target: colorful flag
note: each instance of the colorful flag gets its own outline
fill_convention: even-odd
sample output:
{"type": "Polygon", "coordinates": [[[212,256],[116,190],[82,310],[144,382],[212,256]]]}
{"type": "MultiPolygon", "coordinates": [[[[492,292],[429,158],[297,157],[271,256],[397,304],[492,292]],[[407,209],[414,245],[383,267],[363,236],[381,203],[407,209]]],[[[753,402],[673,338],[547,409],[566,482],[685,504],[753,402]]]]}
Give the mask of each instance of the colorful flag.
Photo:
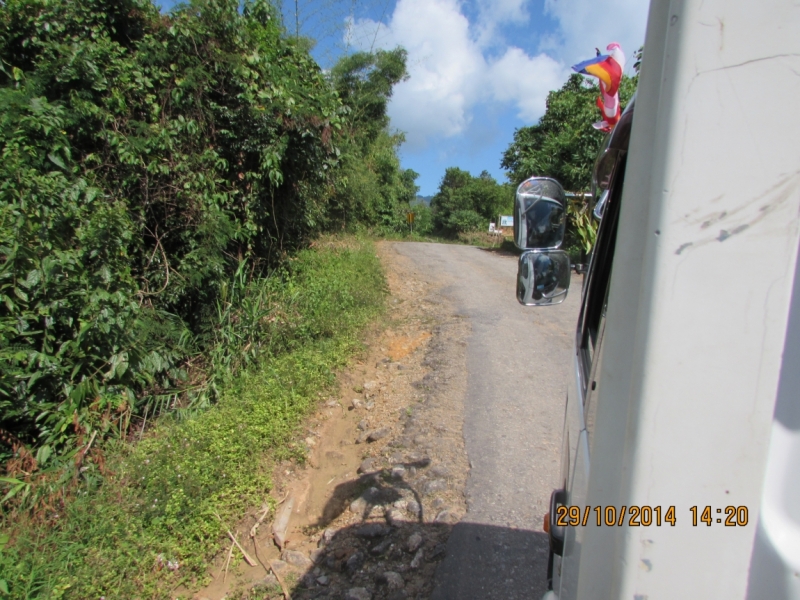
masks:
{"type": "Polygon", "coordinates": [[[601,95],[597,100],[597,104],[603,116],[603,120],[592,125],[596,128],[605,131],[610,131],[620,118],[620,109],[618,92],[625,64],[625,57],[619,44],[613,42],[607,46],[608,54],[598,56],[573,66],[573,70],[579,73],[595,77],[599,80],[601,95]]]}

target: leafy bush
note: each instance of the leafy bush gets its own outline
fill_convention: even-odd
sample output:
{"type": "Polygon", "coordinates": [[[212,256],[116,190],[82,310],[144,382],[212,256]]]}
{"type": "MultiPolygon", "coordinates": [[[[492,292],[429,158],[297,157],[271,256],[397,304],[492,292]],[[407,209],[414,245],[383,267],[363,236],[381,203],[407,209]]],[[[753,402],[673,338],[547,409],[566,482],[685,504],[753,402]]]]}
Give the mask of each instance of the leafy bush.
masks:
{"type": "MultiPolygon", "coordinates": [[[[373,246],[353,239],[323,238],[316,249],[303,251],[275,281],[263,281],[236,292],[254,301],[263,294],[271,298],[267,321],[281,334],[270,337],[271,353],[264,353],[224,387],[218,403],[190,418],[174,419],[168,415],[136,445],[109,442],[104,452],[91,450],[84,459],[74,497],[42,498],[33,513],[6,512],[3,530],[12,536],[4,548],[0,547],[0,578],[6,580],[10,598],[168,598],[177,586],[205,580],[207,561],[222,549],[227,528],[232,530],[248,508],[263,504],[271,487],[270,474],[275,458],[302,457],[305,450],[294,441],[300,421],[334,382],[334,373],[359,346],[358,332],[382,310],[385,284],[373,246]],[[164,568],[169,560],[176,569],[164,568]]],[[[234,309],[224,335],[244,334],[248,326],[235,318],[245,316],[245,309],[234,309]]]]}
{"type": "MultiPolygon", "coordinates": [[[[228,294],[235,285],[238,292],[280,266],[290,253],[308,244],[325,226],[340,153],[334,144],[343,106],[308,53],[284,37],[273,7],[265,0],[246,1],[241,11],[237,0],[196,0],[165,17],[147,0],[86,0],[8,0],[0,13],[0,362],[0,433],[7,444],[65,450],[97,431],[104,432],[168,408],[205,403],[219,392],[219,374],[247,362],[226,353],[246,347],[223,340],[223,320],[232,318],[228,294]]],[[[250,333],[266,296],[236,311],[251,311],[250,333]]]]}
{"type": "Polygon", "coordinates": [[[415,213],[413,228],[414,226],[414,233],[424,236],[433,232],[434,227],[432,209],[423,202],[415,202],[410,207],[410,211],[415,213]]]}
{"type": "Polygon", "coordinates": [[[487,228],[488,222],[483,217],[473,210],[457,210],[449,214],[447,218],[441,222],[448,229],[457,233],[469,232],[481,230],[487,228]]]}
{"type": "Polygon", "coordinates": [[[383,132],[369,144],[364,155],[358,148],[350,147],[353,151],[345,154],[342,160],[342,177],[332,203],[332,227],[340,225],[346,228],[356,224],[373,228],[385,233],[403,231],[406,226],[406,215],[417,190],[414,180],[418,176],[413,170],[401,170],[397,152],[401,138],[383,132]]]}

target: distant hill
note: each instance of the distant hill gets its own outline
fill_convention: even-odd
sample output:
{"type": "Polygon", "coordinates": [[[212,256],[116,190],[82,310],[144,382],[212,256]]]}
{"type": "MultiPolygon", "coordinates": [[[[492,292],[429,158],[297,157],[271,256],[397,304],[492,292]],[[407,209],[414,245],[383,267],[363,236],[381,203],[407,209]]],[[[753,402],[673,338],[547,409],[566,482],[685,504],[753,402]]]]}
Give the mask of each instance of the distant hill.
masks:
{"type": "Polygon", "coordinates": [[[433,196],[421,196],[417,195],[415,201],[417,203],[424,203],[425,205],[429,207],[431,203],[433,196]]]}

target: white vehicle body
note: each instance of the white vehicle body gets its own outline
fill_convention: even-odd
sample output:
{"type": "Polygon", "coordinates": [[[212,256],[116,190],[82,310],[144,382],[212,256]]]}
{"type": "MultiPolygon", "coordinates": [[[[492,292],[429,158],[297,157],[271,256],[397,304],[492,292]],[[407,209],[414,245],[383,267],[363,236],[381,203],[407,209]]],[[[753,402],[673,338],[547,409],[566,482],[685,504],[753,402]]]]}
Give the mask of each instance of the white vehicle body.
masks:
{"type": "MultiPolygon", "coordinates": [[[[607,283],[590,288],[601,267],[595,252],[586,284],[565,418],[561,504],[591,515],[586,524],[562,528],[563,553],[552,557],[553,596],[561,600],[800,599],[800,142],[800,1],[652,0],[627,160],[607,283]],[[661,508],[661,525],[629,525],[630,507],[661,508]],[[605,507],[628,511],[622,525],[596,525],[596,506],[605,522],[605,507]],[[670,507],[674,507],[675,525],[663,520],[670,507]],[[699,519],[708,505],[711,525],[699,519]],[[724,525],[732,506],[735,526],[724,525]],[[595,316],[592,332],[586,324],[591,310],[595,316]]],[[[610,217],[607,205],[601,228],[610,217]]]]}

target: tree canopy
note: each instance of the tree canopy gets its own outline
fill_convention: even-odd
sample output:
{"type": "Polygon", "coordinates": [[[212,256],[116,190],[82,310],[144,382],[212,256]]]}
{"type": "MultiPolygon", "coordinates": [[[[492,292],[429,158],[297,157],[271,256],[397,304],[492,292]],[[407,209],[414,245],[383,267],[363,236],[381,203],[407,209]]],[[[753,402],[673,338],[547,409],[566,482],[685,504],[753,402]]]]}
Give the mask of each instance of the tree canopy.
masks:
{"type": "Polygon", "coordinates": [[[454,234],[487,228],[490,221],[496,219],[503,210],[508,211],[513,202],[513,192],[510,187],[501,185],[485,171],[475,178],[468,172],[455,167],[449,167],[445,172],[436,195],[432,198],[431,205],[434,228],[448,234],[454,234]]]}
{"type": "Polygon", "coordinates": [[[354,132],[358,131],[361,137],[368,141],[374,140],[389,124],[387,108],[394,86],[408,77],[406,68],[407,52],[400,47],[390,51],[378,50],[374,52],[358,52],[342,57],[331,70],[331,77],[334,87],[343,103],[350,109],[346,121],[350,123],[354,132]]]}
{"type": "MultiPolygon", "coordinates": [[[[577,193],[568,206],[568,220],[564,247],[569,250],[574,260],[579,261],[590,250],[595,238],[596,226],[590,214],[590,203],[581,195],[590,189],[593,166],[605,134],[593,128],[592,123],[598,120],[599,114],[595,103],[599,93],[599,87],[578,74],[573,74],[560,89],[549,93],[545,113],[536,125],[516,129],[513,141],[503,155],[501,166],[508,170],[507,176],[515,186],[531,176],[547,176],[558,180],[566,190],[577,193]]],[[[638,77],[623,76],[619,91],[620,99],[623,109],[635,92],[638,77]]]]}
{"type": "Polygon", "coordinates": [[[390,131],[387,109],[394,86],[407,78],[406,64],[407,52],[400,47],[390,51],[379,50],[373,53],[361,52],[342,57],[331,70],[330,79],[345,108],[342,115],[342,135],[340,141],[342,152],[341,177],[331,204],[331,214],[343,225],[357,223],[376,226],[385,231],[405,230],[405,215],[418,190],[415,181],[418,176],[413,170],[401,168],[397,150],[404,139],[402,134],[390,131]]]}
{"type": "MultiPolygon", "coordinates": [[[[560,89],[549,93],[545,113],[536,125],[516,129],[513,141],[503,155],[501,166],[508,171],[509,178],[516,186],[532,175],[554,177],[569,191],[586,191],[590,188],[592,170],[596,156],[605,135],[590,125],[600,117],[595,102],[599,94],[599,88],[578,74],[573,74],[560,89]]],[[[623,77],[619,93],[623,109],[636,89],[636,78],[623,77]]]]}

